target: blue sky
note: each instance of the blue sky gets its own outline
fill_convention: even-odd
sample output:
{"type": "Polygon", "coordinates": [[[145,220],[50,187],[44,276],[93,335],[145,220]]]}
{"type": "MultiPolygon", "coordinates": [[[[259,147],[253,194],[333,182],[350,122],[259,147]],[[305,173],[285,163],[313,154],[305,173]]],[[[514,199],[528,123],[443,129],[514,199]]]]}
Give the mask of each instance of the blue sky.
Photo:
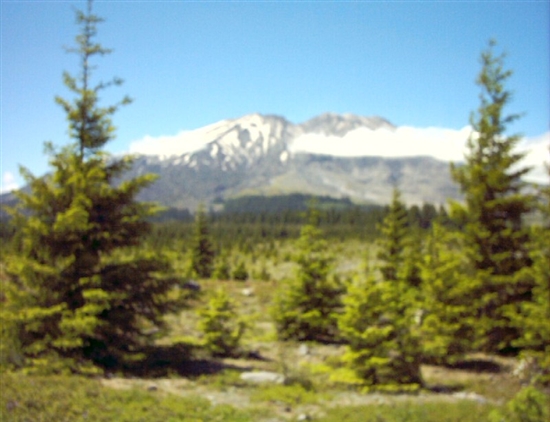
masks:
{"type": "MultiPolygon", "coordinates": [[[[490,38],[496,38],[499,48],[507,52],[506,66],[515,72],[507,87],[515,93],[508,112],[525,112],[525,116],[509,129],[531,138],[549,131],[550,101],[550,1],[139,1],[95,1],[94,11],[106,21],[98,26],[98,42],[115,51],[97,61],[96,81],[118,76],[125,80],[124,86],[104,92],[106,105],[128,94],[136,101],[113,116],[118,137],[107,146],[112,153],[127,152],[132,144],[146,137],[169,136],[226,119],[253,113],[278,114],[297,124],[326,111],[381,116],[398,126],[433,127],[459,130],[467,125],[470,112],[478,106],[478,89],[474,82],[480,68],[479,56],[490,38]]],[[[54,101],[54,95],[71,96],[62,83],[62,71],[78,72],[77,56],[65,53],[62,46],[70,46],[78,32],[74,19],[74,7],[85,8],[85,1],[1,1],[1,171],[4,189],[22,183],[17,171],[20,163],[38,176],[48,170],[42,142],[49,140],[60,146],[69,142],[64,112],[54,101]]]]}

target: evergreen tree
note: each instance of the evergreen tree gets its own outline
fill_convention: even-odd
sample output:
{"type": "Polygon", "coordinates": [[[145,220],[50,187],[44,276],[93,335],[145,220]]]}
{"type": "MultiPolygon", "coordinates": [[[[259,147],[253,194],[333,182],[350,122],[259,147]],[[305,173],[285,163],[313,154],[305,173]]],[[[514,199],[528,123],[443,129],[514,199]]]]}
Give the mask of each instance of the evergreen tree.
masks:
{"type": "Polygon", "coordinates": [[[219,280],[229,280],[231,275],[230,268],[228,261],[227,253],[223,253],[217,256],[216,262],[215,269],[214,267],[213,277],[219,280]]]}
{"type": "Polygon", "coordinates": [[[413,300],[410,296],[411,290],[402,282],[391,282],[379,280],[370,277],[365,280],[357,280],[350,287],[343,299],[343,312],[339,318],[338,325],[343,339],[348,343],[342,360],[355,374],[359,381],[368,387],[387,390],[418,388],[422,383],[420,368],[421,353],[418,330],[415,329],[415,310],[410,304],[413,300]]]}
{"type": "Polygon", "coordinates": [[[244,261],[240,260],[236,263],[236,264],[232,274],[232,279],[240,281],[244,281],[248,280],[249,276],[249,274],[246,268],[244,261]]]}
{"type": "MultiPolygon", "coordinates": [[[[29,193],[17,192],[19,203],[11,212],[16,230],[14,253],[7,260],[8,281],[1,316],[7,331],[14,337],[11,364],[23,364],[30,370],[47,372],[96,370],[94,364],[113,365],[133,356],[148,339],[144,328],[163,327],[163,313],[179,308],[179,299],[168,299],[167,292],[175,285],[175,279],[166,275],[169,269],[168,263],[155,255],[137,252],[131,248],[138,245],[150,228],[145,219],[156,211],[154,205],[136,202],[135,196],[143,188],[151,184],[154,178],[146,175],[114,185],[131,165],[131,159],[114,160],[100,150],[113,136],[114,129],[110,117],[125,100],[115,106],[99,107],[97,94],[111,84],[91,85],[91,59],[109,52],[93,41],[100,18],[92,14],[92,2],[88,1],[87,13],[77,11],[77,21],[82,30],[74,50],[81,60],[81,73],[77,78],[65,73],[64,82],[76,96],[74,102],[57,98],[66,111],[73,143],[57,151],[51,144],[45,145],[53,171],[44,177],[35,177],[27,170],[21,169],[29,187],[29,193]]],[[[114,79],[112,84],[119,85],[120,79],[114,79]]]]}
{"type": "Polygon", "coordinates": [[[394,188],[392,200],[387,214],[379,228],[380,236],[378,258],[381,262],[380,269],[382,276],[385,281],[397,281],[403,269],[405,260],[405,249],[407,245],[407,237],[409,233],[408,226],[408,216],[405,204],[401,202],[399,189],[394,188]]]}
{"type": "Polygon", "coordinates": [[[418,326],[415,316],[418,311],[418,297],[420,278],[418,263],[412,261],[418,260],[419,253],[413,249],[420,246],[411,244],[406,206],[401,202],[399,190],[396,188],[387,214],[380,227],[380,235],[378,256],[381,280],[377,280],[370,276],[366,282],[360,280],[351,286],[344,300],[344,311],[339,320],[339,328],[348,345],[344,359],[346,363],[366,385],[387,388],[397,385],[418,387],[422,382],[420,372],[420,348],[418,326]]]}
{"type": "MultiPolygon", "coordinates": [[[[530,246],[530,256],[533,262],[532,266],[523,270],[522,275],[533,282],[532,300],[523,302],[514,314],[513,319],[517,328],[521,331],[521,336],[514,344],[524,349],[525,359],[534,360],[533,364],[535,368],[534,381],[546,386],[550,386],[550,255],[550,184],[540,188],[540,201],[539,206],[542,218],[542,224],[532,227],[532,240],[530,246]]],[[[547,169],[550,177],[550,164],[547,164],[547,169]]]]}
{"type": "Polygon", "coordinates": [[[204,208],[200,205],[195,217],[195,226],[194,237],[192,241],[192,246],[191,269],[199,278],[209,278],[212,274],[215,255],[210,236],[207,219],[204,208]]]}
{"type": "Polygon", "coordinates": [[[314,209],[309,210],[309,222],[302,227],[301,234],[296,246],[297,250],[294,259],[298,267],[294,278],[284,282],[275,299],[273,314],[278,335],[282,340],[308,340],[327,341],[334,340],[337,335],[337,314],[341,307],[341,301],[342,287],[336,279],[330,276],[332,268],[332,258],[328,255],[326,242],[322,237],[322,232],[318,227],[318,212],[314,209]]]}
{"type": "Polygon", "coordinates": [[[453,363],[473,349],[474,333],[476,325],[475,315],[471,310],[476,301],[476,297],[471,297],[473,276],[471,267],[464,253],[464,242],[459,233],[454,233],[447,230],[439,223],[434,223],[431,230],[426,255],[422,262],[421,268],[422,286],[421,295],[422,299],[421,330],[423,353],[423,358],[428,361],[443,364],[453,363]]]}
{"type": "Polygon", "coordinates": [[[202,332],[204,336],[204,343],[207,350],[216,356],[230,356],[235,354],[238,350],[241,338],[244,333],[246,325],[243,319],[239,317],[235,309],[235,304],[224,290],[218,289],[210,298],[206,308],[199,310],[200,321],[199,322],[199,328],[202,332]]]}
{"type": "Polygon", "coordinates": [[[529,236],[522,219],[531,209],[531,198],[522,192],[525,183],[521,179],[530,169],[517,166],[524,155],[513,151],[520,139],[518,135],[506,135],[507,126],[518,118],[516,114],[504,115],[504,107],[511,101],[511,93],[505,89],[504,84],[512,72],[504,69],[504,55],[495,56],[493,50],[495,43],[491,42],[488,49],[481,54],[482,68],[477,80],[481,90],[481,103],[476,113],[471,116],[471,125],[474,131],[468,141],[468,152],[463,166],[451,166],[452,176],[458,182],[465,197],[465,205],[454,204],[454,215],[463,225],[469,249],[469,258],[477,270],[481,284],[476,296],[482,299],[478,317],[483,327],[484,349],[488,351],[510,351],[512,341],[519,335],[506,316],[507,308],[530,297],[531,284],[515,276],[519,271],[531,264],[527,249],[529,236]]]}
{"type": "Polygon", "coordinates": [[[422,238],[420,229],[416,228],[410,231],[407,241],[407,246],[404,253],[404,260],[403,264],[402,277],[408,286],[410,286],[414,291],[419,292],[422,281],[421,269],[422,255],[422,238]]]}

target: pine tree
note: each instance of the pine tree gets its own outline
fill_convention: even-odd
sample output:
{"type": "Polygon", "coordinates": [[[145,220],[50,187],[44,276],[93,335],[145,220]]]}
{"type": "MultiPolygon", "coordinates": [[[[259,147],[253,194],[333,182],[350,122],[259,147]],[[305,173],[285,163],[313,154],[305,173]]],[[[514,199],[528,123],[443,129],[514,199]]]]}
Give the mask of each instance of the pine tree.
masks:
{"type": "Polygon", "coordinates": [[[88,1],[87,13],[77,12],[77,21],[82,29],[75,50],[81,61],[81,73],[77,78],[64,73],[65,84],[76,96],[74,102],[57,98],[66,111],[73,143],[59,150],[46,143],[52,171],[46,177],[35,177],[29,171],[21,169],[31,193],[17,192],[19,203],[11,212],[16,230],[14,253],[8,260],[7,271],[10,278],[6,291],[6,300],[2,310],[2,323],[9,326],[18,348],[18,359],[12,359],[11,364],[23,363],[29,370],[49,372],[96,370],[94,365],[116,365],[135,355],[147,340],[144,328],[163,327],[163,313],[179,308],[179,299],[168,299],[167,292],[175,285],[175,279],[167,275],[170,269],[166,261],[155,255],[137,252],[133,247],[138,246],[149,228],[146,218],[155,212],[156,207],[150,204],[136,202],[135,195],[154,181],[149,174],[114,185],[131,165],[131,159],[114,160],[100,150],[113,136],[114,130],[110,117],[127,99],[114,106],[100,108],[97,94],[111,84],[119,85],[122,81],[115,79],[109,84],[91,85],[91,58],[110,52],[93,41],[100,18],[92,14],[92,2],[88,1]]]}
{"type": "Polygon", "coordinates": [[[318,214],[316,210],[310,208],[309,215],[309,222],[303,226],[296,246],[297,250],[294,260],[298,266],[295,277],[284,282],[275,299],[273,314],[278,335],[282,340],[308,340],[327,341],[334,340],[337,335],[337,314],[341,307],[341,301],[342,287],[336,279],[330,276],[332,268],[332,258],[328,255],[326,242],[322,237],[322,232],[318,227],[318,214]]]}
{"type": "Polygon", "coordinates": [[[232,273],[232,279],[240,281],[244,281],[248,280],[249,276],[249,274],[246,268],[244,261],[240,260],[235,264],[235,267],[232,273]]]}
{"type": "Polygon", "coordinates": [[[199,328],[204,336],[204,343],[207,350],[216,356],[230,356],[235,355],[238,350],[241,338],[246,328],[246,325],[243,319],[239,317],[235,309],[235,304],[224,290],[218,289],[211,295],[206,308],[199,310],[200,321],[199,322],[199,328]]]}
{"type": "MultiPolygon", "coordinates": [[[[513,344],[522,348],[526,359],[534,360],[533,364],[535,371],[533,375],[534,381],[546,386],[550,386],[550,323],[550,265],[550,183],[540,188],[540,199],[539,208],[542,218],[542,224],[533,226],[530,247],[530,256],[533,262],[532,266],[524,269],[522,275],[533,282],[532,300],[522,302],[520,306],[512,316],[515,325],[521,333],[521,337],[513,344]]],[[[550,177],[550,161],[547,165],[548,174],[550,177]]]]}
{"type": "Polygon", "coordinates": [[[412,293],[403,282],[392,282],[377,280],[370,276],[365,280],[358,279],[349,288],[343,299],[343,312],[339,318],[338,323],[342,338],[346,341],[347,345],[343,360],[347,367],[353,371],[360,382],[367,387],[390,390],[415,389],[422,385],[420,366],[421,351],[419,334],[415,326],[415,309],[409,305],[413,299],[407,296],[412,293]]]}
{"type": "Polygon", "coordinates": [[[420,255],[411,248],[420,246],[411,244],[406,206],[400,201],[400,191],[396,188],[387,214],[380,227],[379,251],[378,256],[381,279],[377,280],[370,274],[366,281],[359,280],[351,286],[344,298],[344,310],[338,322],[342,337],[349,343],[344,359],[346,363],[366,385],[378,388],[404,388],[408,385],[416,389],[421,383],[419,329],[415,316],[418,311],[418,287],[421,282],[418,264],[413,262],[414,257],[420,255]]]}
{"type": "Polygon", "coordinates": [[[421,268],[422,287],[421,292],[422,301],[421,330],[423,353],[423,360],[443,364],[454,363],[474,348],[476,321],[472,310],[477,299],[471,296],[472,290],[472,283],[477,282],[473,276],[471,266],[463,252],[464,242],[460,233],[454,233],[446,229],[439,223],[434,223],[430,232],[426,255],[422,261],[421,268]]]}
{"type": "Polygon", "coordinates": [[[227,253],[222,253],[217,256],[216,263],[213,274],[213,277],[219,280],[229,280],[231,276],[230,266],[229,265],[227,253]]]}
{"type": "Polygon", "coordinates": [[[505,315],[508,307],[529,298],[531,285],[514,276],[523,268],[530,266],[531,262],[527,252],[528,234],[522,219],[531,209],[531,198],[522,192],[524,185],[522,178],[530,169],[518,166],[523,154],[512,151],[520,139],[518,135],[506,135],[507,126],[518,118],[518,114],[504,115],[504,108],[511,101],[511,94],[503,85],[513,72],[504,69],[504,55],[494,56],[493,49],[495,44],[493,40],[481,56],[482,68],[477,80],[481,90],[481,103],[476,113],[470,119],[473,132],[468,141],[468,152],[463,166],[451,166],[452,176],[458,182],[465,197],[465,205],[454,204],[454,217],[463,224],[469,249],[469,258],[477,270],[482,283],[476,295],[483,299],[478,316],[483,327],[486,351],[510,351],[512,341],[519,335],[505,315]]]}
{"type": "Polygon", "coordinates": [[[191,269],[199,278],[210,278],[213,271],[215,255],[210,236],[207,219],[204,209],[201,205],[197,211],[195,218],[195,224],[194,237],[192,241],[192,246],[191,269]]]}
{"type": "Polygon", "coordinates": [[[406,206],[401,202],[399,189],[395,188],[393,192],[392,202],[391,202],[388,213],[379,228],[380,235],[378,258],[381,262],[380,269],[382,276],[385,281],[397,281],[404,268],[405,256],[405,251],[407,244],[407,237],[409,234],[408,225],[409,221],[406,206]]]}

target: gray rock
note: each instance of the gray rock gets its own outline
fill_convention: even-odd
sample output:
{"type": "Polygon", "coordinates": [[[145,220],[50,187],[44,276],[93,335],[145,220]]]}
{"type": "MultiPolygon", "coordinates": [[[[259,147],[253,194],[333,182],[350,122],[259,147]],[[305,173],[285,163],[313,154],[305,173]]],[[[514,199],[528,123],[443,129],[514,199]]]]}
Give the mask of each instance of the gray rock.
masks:
{"type": "Polygon", "coordinates": [[[299,346],[298,353],[301,356],[306,356],[310,354],[310,349],[307,344],[302,344],[299,346]]]}
{"type": "Polygon", "coordinates": [[[182,287],[189,290],[198,292],[199,291],[201,290],[201,287],[199,283],[194,280],[189,280],[183,284],[182,287]]]}
{"type": "Polygon", "coordinates": [[[273,384],[283,384],[285,379],[283,375],[277,373],[265,371],[256,371],[254,372],[245,372],[240,375],[241,380],[253,383],[260,384],[272,383],[273,384]]]}
{"type": "Polygon", "coordinates": [[[473,392],[458,392],[452,395],[456,398],[462,399],[471,400],[475,401],[479,403],[486,403],[487,401],[488,400],[484,397],[473,392]]]}

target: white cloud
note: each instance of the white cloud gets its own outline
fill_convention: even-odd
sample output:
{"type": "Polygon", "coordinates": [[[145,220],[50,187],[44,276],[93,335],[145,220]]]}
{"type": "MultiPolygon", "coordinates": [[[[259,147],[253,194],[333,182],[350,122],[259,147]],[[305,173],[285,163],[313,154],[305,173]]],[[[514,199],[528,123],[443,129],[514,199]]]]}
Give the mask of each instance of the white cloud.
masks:
{"type": "Polygon", "coordinates": [[[182,131],[175,135],[154,137],[147,135],[142,139],[132,142],[130,146],[130,153],[135,153],[139,154],[164,156],[179,155],[195,151],[202,148],[204,144],[200,138],[198,139],[192,136],[192,132],[182,131]]]}
{"type": "MultiPolygon", "coordinates": [[[[362,128],[349,132],[343,137],[327,136],[320,134],[306,134],[296,139],[289,149],[294,152],[304,152],[346,157],[372,156],[387,157],[401,157],[428,156],[445,161],[459,162],[463,161],[466,150],[467,139],[471,133],[471,128],[467,126],[459,130],[440,128],[416,128],[403,126],[392,130],[386,129],[370,130],[366,128],[362,128]]],[[[527,153],[519,165],[533,167],[532,171],[524,178],[529,181],[539,183],[548,183],[548,175],[544,163],[550,162],[550,155],[548,150],[550,143],[550,131],[537,137],[525,138],[519,143],[517,151],[527,153]]]]}
{"type": "MultiPolygon", "coordinates": [[[[376,156],[392,158],[402,157],[429,156],[440,160],[458,162],[463,161],[466,151],[466,142],[471,133],[471,129],[468,125],[460,130],[434,127],[422,128],[403,126],[392,130],[384,128],[373,130],[361,128],[348,132],[344,137],[328,136],[320,134],[306,134],[295,139],[289,147],[290,152],[305,152],[345,157],[376,156]]],[[[154,137],[147,136],[130,144],[130,153],[134,153],[164,157],[177,156],[202,149],[206,144],[224,134],[229,128],[228,121],[222,121],[208,126],[190,131],[182,131],[175,135],[154,137]]],[[[526,176],[527,180],[539,183],[548,183],[548,176],[543,163],[550,161],[548,150],[550,143],[550,132],[539,136],[523,139],[518,146],[518,151],[525,152],[526,156],[520,165],[533,167],[532,171],[526,176]]]]}
{"type": "Polygon", "coordinates": [[[0,193],[5,193],[19,188],[19,185],[14,174],[10,171],[6,171],[3,175],[0,189],[0,193]]]}
{"type": "Polygon", "coordinates": [[[359,156],[399,157],[428,156],[447,161],[459,161],[463,159],[465,150],[465,143],[471,131],[469,127],[458,130],[439,128],[416,128],[403,126],[394,130],[382,128],[377,130],[362,128],[349,132],[342,138],[338,137],[326,136],[319,134],[306,134],[296,139],[291,146],[291,152],[307,152],[346,157],[359,156]]]}
{"type": "Polygon", "coordinates": [[[129,153],[148,155],[154,155],[162,157],[177,156],[202,149],[206,144],[214,139],[227,128],[226,121],[223,121],[198,129],[190,131],[182,131],[175,135],[170,135],[154,137],[147,135],[142,139],[135,141],[130,144],[129,153]]]}
{"type": "Polygon", "coordinates": [[[545,167],[545,164],[550,164],[550,132],[536,137],[524,139],[518,146],[518,150],[527,154],[525,156],[520,165],[533,167],[532,171],[526,175],[525,179],[531,182],[549,184],[548,173],[545,167]]]}

